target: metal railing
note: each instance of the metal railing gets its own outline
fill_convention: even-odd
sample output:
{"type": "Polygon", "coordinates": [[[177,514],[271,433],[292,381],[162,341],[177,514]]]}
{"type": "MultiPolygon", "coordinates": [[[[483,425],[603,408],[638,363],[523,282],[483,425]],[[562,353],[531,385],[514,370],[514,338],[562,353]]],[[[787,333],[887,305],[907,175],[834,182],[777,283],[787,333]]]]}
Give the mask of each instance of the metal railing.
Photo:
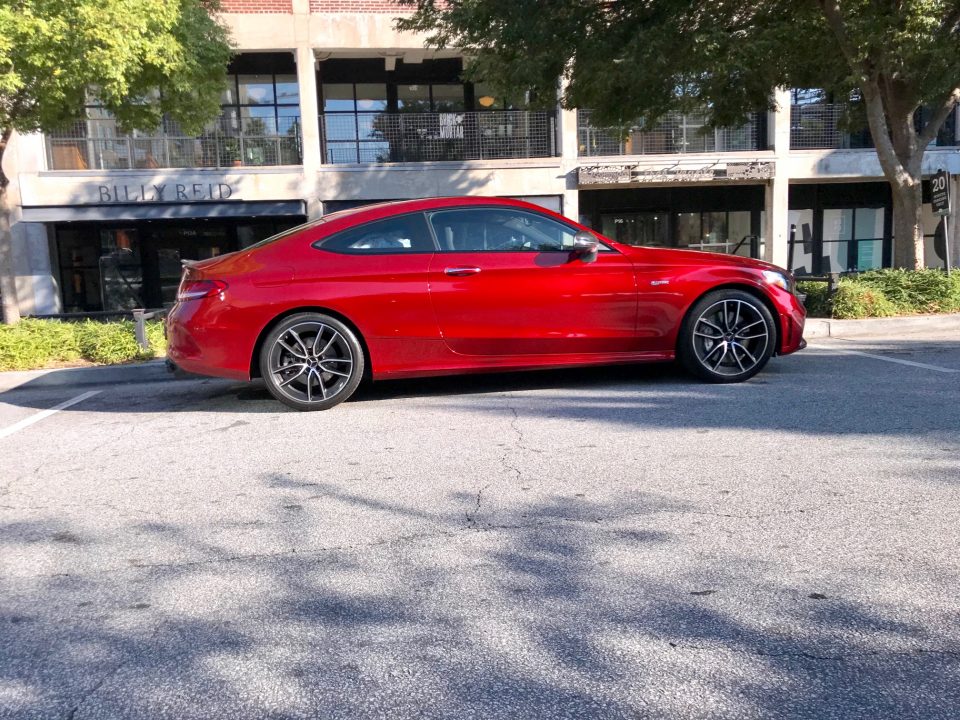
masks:
{"type": "Polygon", "coordinates": [[[592,123],[592,110],[577,110],[579,156],[611,156],[751,151],[759,149],[759,118],[755,113],[744,126],[733,128],[709,128],[704,114],[670,114],[650,129],[639,125],[626,128],[597,127],[592,123]]]}
{"type": "Polygon", "coordinates": [[[848,149],[873,148],[873,143],[868,130],[850,132],[845,126],[845,118],[848,112],[848,106],[844,104],[830,103],[814,103],[791,106],[791,149],[848,149]]]}
{"type": "MultiPolygon", "coordinates": [[[[874,143],[868,129],[851,130],[851,124],[848,120],[849,106],[843,103],[811,103],[791,106],[791,149],[861,149],[874,148],[874,143]]],[[[936,146],[952,147],[959,144],[956,135],[957,120],[955,112],[947,120],[941,128],[935,141],[936,146]]],[[[916,119],[917,128],[928,111],[920,110],[916,119]]]]}
{"type": "Polygon", "coordinates": [[[385,112],[359,113],[325,113],[320,115],[324,161],[329,164],[451,161],[495,159],[552,157],[557,155],[556,117],[553,112],[510,111],[419,113],[385,112]]]}
{"type": "Polygon", "coordinates": [[[149,168],[219,168],[235,166],[260,166],[297,165],[303,163],[299,122],[294,122],[285,134],[274,134],[261,131],[255,134],[228,130],[223,127],[226,123],[218,122],[214,128],[199,136],[185,136],[174,123],[166,123],[154,133],[135,131],[127,134],[120,132],[114,119],[93,119],[77,122],[69,129],[45,135],[48,168],[52,170],[103,170],[149,168]]]}

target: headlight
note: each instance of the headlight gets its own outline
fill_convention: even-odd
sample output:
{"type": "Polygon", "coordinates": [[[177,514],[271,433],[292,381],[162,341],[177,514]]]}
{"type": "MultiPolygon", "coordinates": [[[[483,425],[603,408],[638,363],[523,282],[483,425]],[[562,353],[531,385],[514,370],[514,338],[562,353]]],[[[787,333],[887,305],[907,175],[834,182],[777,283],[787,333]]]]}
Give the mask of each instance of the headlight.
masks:
{"type": "Polygon", "coordinates": [[[793,292],[793,286],[792,279],[787,274],[772,270],[763,270],[762,273],[765,280],[769,284],[779,287],[788,292],[793,292]]]}

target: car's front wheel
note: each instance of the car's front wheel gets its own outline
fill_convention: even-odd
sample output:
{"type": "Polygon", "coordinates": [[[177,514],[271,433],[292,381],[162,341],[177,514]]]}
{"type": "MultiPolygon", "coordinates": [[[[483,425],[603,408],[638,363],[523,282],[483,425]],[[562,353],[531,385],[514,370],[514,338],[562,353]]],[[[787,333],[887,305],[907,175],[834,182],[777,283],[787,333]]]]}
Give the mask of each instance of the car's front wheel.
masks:
{"type": "Polygon", "coordinates": [[[362,379],[364,370],[364,354],[359,341],[353,331],[338,319],[319,313],[300,313],[286,318],[270,331],[263,344],[260,354],[260,369],[267,388],[274,397],[289,406],[299,410],[326,410],[344,401],[353,394],[362,379]]]}
{"type": "Polygon", "coordinates": [[[773,317],[764,302],[749,293],[733,289],[724,289],[709,293],[699,300],[687,315],[678,339],[678,357],[682,365],[693,374],[709,382],[728,383],[744,381],[758,373],[766,364],[775,350],[776,332],[773,317]]]}

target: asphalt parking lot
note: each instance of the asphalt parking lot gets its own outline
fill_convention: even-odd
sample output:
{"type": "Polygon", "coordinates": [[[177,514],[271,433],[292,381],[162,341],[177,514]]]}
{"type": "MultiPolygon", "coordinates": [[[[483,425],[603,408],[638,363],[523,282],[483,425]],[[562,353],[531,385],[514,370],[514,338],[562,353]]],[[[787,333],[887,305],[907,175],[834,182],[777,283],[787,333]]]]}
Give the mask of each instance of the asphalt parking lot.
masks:
{"type": "Polygon", "coordinates": [[[667,365],[396,382],[365,388],[352,400],[329,412],[300,414],[275,403],[261,386],[214,380],[170,380],[158,372],[145,382],[110,384],[33,380],[0,393],[0,718],[271,718],[957,718],[960,712],[960,337],[922,335],[865,341],[819,340],[795,356],[778,359],[747,384],[710,387],[667,365]]]}

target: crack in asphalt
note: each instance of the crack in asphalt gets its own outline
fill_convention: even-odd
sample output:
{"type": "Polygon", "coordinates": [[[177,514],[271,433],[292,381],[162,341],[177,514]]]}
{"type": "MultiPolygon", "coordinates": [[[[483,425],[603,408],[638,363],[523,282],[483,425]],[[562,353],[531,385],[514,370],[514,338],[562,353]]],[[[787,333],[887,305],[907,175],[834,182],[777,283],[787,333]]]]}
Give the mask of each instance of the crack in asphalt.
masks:
{"type": "MultiPolygon", "coordinates": [[[[86,691],[78,701],[71,706],[64,717],[64,720],[73,720],[82,705],[88,700],[105,684],[118,673],[127,665],[137,658],[134,653],[130,653],[129,656],[119,662],[109,671],[102,676],[90,689],[86,691]]],[[[152,642],[158,635],[164,623],[160,622],[150,634],[145,641],[147,643],[152,642]]]]}
{"type": "Polygon", "coordinates": [[[469,510],[465,511],[466,518],[468,526],[472,528],[476,527],[477,520],[476,519],[480,512],[483,492],[489,488],[491,484],[489,483],[478,490],[476,498],[476,502],[472,512],[469,510]]]}

